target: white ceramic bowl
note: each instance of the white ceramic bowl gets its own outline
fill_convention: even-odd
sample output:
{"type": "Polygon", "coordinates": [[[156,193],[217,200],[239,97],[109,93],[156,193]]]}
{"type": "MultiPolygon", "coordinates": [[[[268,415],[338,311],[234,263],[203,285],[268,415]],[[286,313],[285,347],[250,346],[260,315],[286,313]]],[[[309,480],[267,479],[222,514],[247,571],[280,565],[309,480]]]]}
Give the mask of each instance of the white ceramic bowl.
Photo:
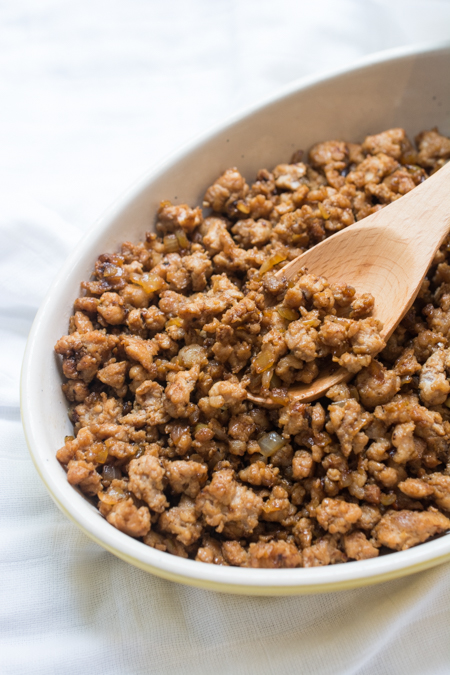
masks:
{"type": "Polygon", "coordinates": [[[207,186],[226,168],[236,165],[250,181],[260,167],[271,167],[290,158],[292,152],[300,148],[307,149],[315,142],[334,138],[357,141],[372,133],[399,126],[404,127],[410,136],[437,125],[442,133],[450,134],[450,44],[395,50],[373,56],[348,69],[294,83],[274,97],[240,114],[186,146],[152,171],[117,202],[84,237],[58,276],[37,315],[28,340],[22,374],[22,417],[29,449],[39,474],[57,505],[85,533],[110,552],[138,567],[167,579],[214,590],[246,594],[275,595],[321,592],[370,584],[412,573],[450,559],[450,535],[402,552],[397,552],[375,559],[319,568],[275,570],[222,567],[183,559],[151,548],[119,531],[107,523],[93,506],[68,484],[65,473],[55,458],[55,452],[63,443],[64,435],[73,433],[67,415],[67,405],[61,391],[61,370],[52,349],[58,338],[66,332],[73,301],[78,296],[80,281],[88,279],[98,254],[116,251],[123,240],[138,241],[152,225],[159,200],[168,199],[175,203],[199,204],[207,186]]]}

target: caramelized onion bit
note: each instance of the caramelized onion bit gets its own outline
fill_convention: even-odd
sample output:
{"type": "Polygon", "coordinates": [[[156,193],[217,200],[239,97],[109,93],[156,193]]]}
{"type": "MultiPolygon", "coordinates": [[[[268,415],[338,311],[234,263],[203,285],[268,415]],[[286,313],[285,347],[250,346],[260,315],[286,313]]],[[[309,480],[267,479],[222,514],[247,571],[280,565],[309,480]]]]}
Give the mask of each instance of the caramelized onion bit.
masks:
{"type": "Polygon", "coordinates": [[[326,220],[330,218],[330,215],[324,206],[320,201],[318,204],[318,208],[323,219],[326,220]]]}
{"type": "Polygon", "coordinates": [[[273,367],[265,371],[262,377],[262,386],[263,390],[269,390],[273,375],[274,375],[274,369],[273,367]]]}
{"type": "Polygon", "coordinates": [[[317,328],[320,324],[320,320],[316,318],[311,318],[309,319],[303,319],[302,322],[303,325],[308,328],[317,328]]]}
{"type": "Polygon", "coordinates": [[[255,372],[259,374],[263,373],[268,370],[274,366],[275,362],[274,356],[268,351],[261,351],[255,358],[253,362],[253,368],[255,372]]]}
{"type": "Polygon", "coordinates": [[[286,442],[277,432],[273,431],[265,434],[257,441],[260,447],[261,454],[266,457],[269,457],[276,453],[286,442]]]}
{"type": "Polygon", "coordinates": [[[181,229],[178,229],[175,233],[179,246],[181,249],[185,249],[189,248],[189,241],[186,236],[185,232],[181,229]]]}
{"type": "Polygon", "coordinates": [[[127,499],[127,497],[130,495],[119,488],[109,488],[107,493],[99,492],[98,495],[99,500],[108,505],[114,505],[120,501],[127,499]]]}
{"type": "Polygon", "coordinates": [[[272,377],[271,379],[270,386],[272,389],[275,388],[281,388],[282,386],[282,381],[280,377],[274,372],[272,377]]]}
{"type": "Polygon", "coordinates": [[[279,263],[284,261],[287,257],[286,254],[278,253],[273,256],[264,262],[259,271],[259,275],[263,275],[279,263]]]}
{"type": "Polygon", "coordinates": [[[179,317],[173,317],[166,322],[165,326],[166,330],[169,327],[173,326],[182,327],[184,324],[183,320],[179,317]]]}
{"type": "Polygon", "coordinates": [[[130,281],[135,284],[141,286],[146,293],[150,294],[159,290],[165,285],[164,281],[158,274],[150,272],[150,273],[139,274],[133,273],[130,276],[130,281]]]}
{"type": "Polygon", "coordinates": [[[174,234],[169,234],[163,237],[164,248],[166,253],[172,253],[176,252],[180,250],[180,245],[177,236],[174,234]]]}
{"type": "Polygon", "coordinates": [[[106,263],[103,268],[102,273],[103,278],[118,277],[122,276],[123,272],[123,271],[120,266],[112,265],[114,264],[106,263]]]}
{"type": "Polygon", "coordinates": [[[292,237],[292,243],[297,247],[307,247],[309,243],[309,236],[305,231],[304,233],[294,234],[292,237]]]}
{"type": "Polygon", "coordinates": [[[115,479],[120,479],[122,478],[122,474],[121,470],[117,467],[107,464],[109,465],[104,465],[102,473],[102,479],[111,481],[115,479]]]}
{"type": "Polygon", "coordinates": [[[249,205],[242,201],[238,201],[236,205],[236,208],[242,213],[246,215],[247,215],[250,213],[250,209],[249,205]]]}
{"type": "Polygon", "coordinates": [[[288,307],[282,306],[278,306],[277,309],[278,314],[283,318],[289,321],[293,321],[298,319],[299,317],[299,313],[295,311],[295,310],[288,307]]]}
{"type": "Polygon", "coordinates": [[[91,462],[95,462],[100,464],[104,464],[108,457],[108,451],[106,447],[103,443],[98,442],[91,445],[86,453],[86,460],[91,462]]]}

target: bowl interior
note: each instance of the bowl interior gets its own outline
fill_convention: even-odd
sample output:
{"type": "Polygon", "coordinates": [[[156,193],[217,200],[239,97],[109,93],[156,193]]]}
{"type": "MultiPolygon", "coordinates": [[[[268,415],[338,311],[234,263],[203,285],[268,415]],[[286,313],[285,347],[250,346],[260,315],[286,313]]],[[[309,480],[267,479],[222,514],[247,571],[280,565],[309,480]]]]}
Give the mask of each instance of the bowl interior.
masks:
{"type": "Polygon", "coordinates": [[[32,455],[40,474],[56,502],[87,533],[108,549],[133,563],[167,577],[226,590],[239,587],[242,592],[290,592],[310,588],[325,590],[337,584],[355,585],[402,573],[403,569],[426,564],[440,556],[450,555],[450,536],[398,554],[394,553],[383,558],[318,569],[298,570],[245,570],[238,568],[222,568],[184,560],[151,549],[117,531],[102,519],[97,510],[68,484],[63,470],[55,458],[55,452],[73,430],[67,416],[67,404],[61,392],[62,375],[52,347],[65,332],[81,280],[88,279],[97,256],[102,253],[116,251],[124,240],[137,241],[153,227],[156,209],[163,198],[176,203],[200,204],[206,188],[226,167],[235,166],[251,181],[257,170],[288,161],[295,150],[308,150],[313,143],[334,138],[360,142],[366,135],[401,125],[412,138],[422,130],[437,126],[442,133],[450,135],[450,46],[444,46],[375,57],[362,65],[336,75],[296,85],[262,106],[258,106],[183,149],[146,177],[117,203],[83,239],[58,276],[37,316],[31,332],[24,361],[22,383],[22,406],[24,427],[32,455]]]}

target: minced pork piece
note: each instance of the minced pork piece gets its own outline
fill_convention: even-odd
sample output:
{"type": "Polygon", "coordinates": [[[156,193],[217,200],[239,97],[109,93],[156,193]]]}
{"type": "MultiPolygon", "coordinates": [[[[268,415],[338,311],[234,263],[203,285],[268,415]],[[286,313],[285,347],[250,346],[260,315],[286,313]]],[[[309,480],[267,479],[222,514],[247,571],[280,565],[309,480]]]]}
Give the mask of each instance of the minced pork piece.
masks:
{"type": "Polygon", "coordinates": [[[450,140],[434,129],[421,132],[413,145],[402,128],[395,128],[368,136],[359,143],[331,140],[315,144],[307,156],[296,152],[291,161],[258,172],[252,184],[235,168],[228,168],[205,192],[203,207],[160,203],[155,230],[138,243],[124,242],[119,252],[99,256],[90,280],[82,283],[66,335],[59,339],[54,349],[61,356],[65,394],[74,431],[56,453],[70,483],[88,497],[111,525],[146,545],[171,554],[212,564],[253,568],[313,567],[374,558],[389,550],[403,550],[450,531],[450,235],[438,251],[415,302],[386,344],[382,337],[382,326],[373,315],[374,298],[344,282],[334,283],[303,268],[290,283],[283,274],[284,265],[329,236],[402,197],[450,159],[450,140]],[[311,382],[332,362],[348,370],[348,382],[333,387],[318,402],[305,404],[288,399],[289,386],[311,382]],[[267,403],[252,403],[249,394],[267,403]]]}
{"type": "Polygon", "coordinates": [[[124,533],[134,537],[142,537],[146,535],[150,528],[150,514],[148,508],[144,507],[137,508],[134,504],[132,498],[127,500],[118,502],[111,510],[106,517],[108,522],[124,533]]]}
{"type": "Polygon", "coordinates": [[[404,510],[398,511],[388,511],[379,522],[373,531],[375,543],[379,545],[383,545],[395,550],[404,550],[414,545],[425,541],[435,534],[439,534],[450,529],[450,519],[435,509],[434,510],[421,512],[404,510]]]}

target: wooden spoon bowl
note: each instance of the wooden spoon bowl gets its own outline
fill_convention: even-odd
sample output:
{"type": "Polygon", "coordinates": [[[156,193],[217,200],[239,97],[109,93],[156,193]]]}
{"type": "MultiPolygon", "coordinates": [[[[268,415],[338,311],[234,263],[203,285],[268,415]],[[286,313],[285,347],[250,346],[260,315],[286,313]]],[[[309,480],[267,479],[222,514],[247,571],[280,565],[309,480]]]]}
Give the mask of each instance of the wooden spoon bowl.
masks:
{"type": "MultiPolygon", "coordinates": [[[[383,323],[382,336],[386,341],[414,302],[425,276],[434,257],[450,228],[450,161],[420,185],[386,207],[333,235],[289,263],[276,273],[292,280],[301,269],[306,267],[308,272],[325,277],[330,282],[345,282],[355,287],[358,294],[369,292],[375,297],[375,307],[372,315],[383,323]]],[[[293,387],[289,391],[289,399],[304,402],[313,401],[324,394],[331,386],[351,379],[352,375],[344,369],[331,366],[323,370],[315,381],[310,384],[293,387]]],[[[274,405],[270,398],[250,395],[247,398],[261,405],[274,405]]]]}

